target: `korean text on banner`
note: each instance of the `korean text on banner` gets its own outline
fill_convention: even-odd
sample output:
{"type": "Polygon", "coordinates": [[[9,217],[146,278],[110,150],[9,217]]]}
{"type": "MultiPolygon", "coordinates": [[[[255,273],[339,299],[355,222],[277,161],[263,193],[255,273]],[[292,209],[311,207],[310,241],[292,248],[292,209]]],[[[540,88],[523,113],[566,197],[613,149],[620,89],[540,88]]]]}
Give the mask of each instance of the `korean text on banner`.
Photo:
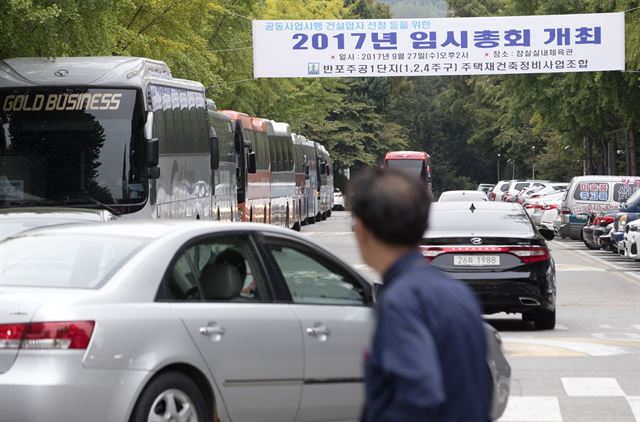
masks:
{"type": "Polygon", "coordinates": [[[300,77],[350,77],[506,74],[574,72],[624,70],[624,13],[505,17],[371,20],[319,20],[253,21],[254,78],[300,77]]]}

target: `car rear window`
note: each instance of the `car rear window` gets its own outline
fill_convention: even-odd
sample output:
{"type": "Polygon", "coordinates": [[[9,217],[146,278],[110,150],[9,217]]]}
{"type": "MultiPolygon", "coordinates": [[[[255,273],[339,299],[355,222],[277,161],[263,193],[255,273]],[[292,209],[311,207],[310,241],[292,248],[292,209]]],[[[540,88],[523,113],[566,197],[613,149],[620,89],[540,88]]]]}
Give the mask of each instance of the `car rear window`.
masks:
{"type": "Polygon", "coordinates": [[[533,228],[531,223],[524,210],[511,209],[509,210],[500,210],[492,209],[488,210],[476,209],[473,213],[469,210],[465,209],[458,210],[444,209],[436,209],[435,207],[430,211],[429,224],[429,229],[440,232],[466,232],[470,233],[482,231],[485,232],[495,232],[495,234],[515,232],[521,233],[526,232],[533,234],[533,228]]]}
{"type": "Polygon", "coordinates": [[[613,197],[614,201],[622,203],[627,202],[636,192],[636,191],[640,190],[640,186],[635,184],[623,183],[615,183],[614,186],[613,197]]]}
{"type": "Polygon", "coordinates": [[[148,239],[102,236],[55,234],[57,235],[34,235],[11,238],[0,243],[0,278],[3,286],[92,289],[98,288],[135,253],[147,243],[148,239]]]}
{"type": "Polygon", "coordinates": [[[525,188],[529,186],[531,184],[527,182],[523,182],[525,183],[516,183],[514,188],[515,189],[513,190],[520,191],[525,188]]]}
{"type": "Polygon", "coordinates": [[[507,192],[509,190],[511,183],[505,183],[507,184],[503,184],[500,188],[500,191],[503,192],[507,192]]]}
{"type": "Polygon", "coordinates": [[[610,202],[609,187],[609,183],[605,182],[582,182],[577,184],[575,190],[573,194],[574,199],[582,201],[605,202],[610,202]]]}

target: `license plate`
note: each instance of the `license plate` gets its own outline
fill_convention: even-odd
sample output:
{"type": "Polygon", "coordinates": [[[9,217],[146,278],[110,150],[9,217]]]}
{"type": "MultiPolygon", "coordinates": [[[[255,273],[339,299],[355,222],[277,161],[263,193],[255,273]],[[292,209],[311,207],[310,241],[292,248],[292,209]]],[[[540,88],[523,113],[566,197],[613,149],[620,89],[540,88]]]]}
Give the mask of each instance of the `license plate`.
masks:
{"type": "Polygon", "coordinates": [[[454,255],[454,266],[500,266],[500,256],[496,255],[454,255]]]}

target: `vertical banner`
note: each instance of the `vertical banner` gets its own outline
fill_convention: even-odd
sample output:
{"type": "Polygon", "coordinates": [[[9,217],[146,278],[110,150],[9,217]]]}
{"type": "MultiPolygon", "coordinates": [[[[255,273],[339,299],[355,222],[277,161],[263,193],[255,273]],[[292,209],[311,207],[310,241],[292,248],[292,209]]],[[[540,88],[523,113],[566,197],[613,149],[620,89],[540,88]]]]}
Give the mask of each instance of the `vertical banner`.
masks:
{"type": "Polygon", "coordinates": [[[254,20],[253,28],[254,78],[303,77],[356,77],[507,74],[575,72],[625,70],[624,13],[504,17],[367,20],[296,20],[276,21],[254,20]]]}

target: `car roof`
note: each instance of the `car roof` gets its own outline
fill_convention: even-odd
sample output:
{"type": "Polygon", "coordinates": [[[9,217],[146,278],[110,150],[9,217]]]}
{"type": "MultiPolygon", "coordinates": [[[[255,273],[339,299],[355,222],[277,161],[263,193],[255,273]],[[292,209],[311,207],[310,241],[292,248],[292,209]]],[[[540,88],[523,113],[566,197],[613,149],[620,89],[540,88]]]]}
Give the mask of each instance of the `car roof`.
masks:
{"type": "Polygon", "coordinates": [[[12,208],[0,209],[0,219],[17,219],[21,220],[30,219],[36,220],[41,219],[53,220],[51,219],[70,220],[101,221],[105,219],[105,214],[110,214],[108,211],[97,209],[73,208],[59,207],[31,207],[27,208],[12,208]]]}
{"type": "Polygon", "coordinates": [[[524,210],[520,204],[507,202],[493,201],[459,201],[457,202],[434,202],[431,206],[431,211],[447,211],[470,210],[472,204],[476,211],[520,211],[524,212],[524,210]]]}
{"type": "Polygon", "coordinates": [[[298,236],[302,239],[309,239],[291,230],[287,230],[273,226],[256,223],[222,222],[191,220],[118,220],[113,222],[65,225],[50,227],[38,228],[30,231],[24,235],[64,235],[62,234],[101,236],[113,236],[134,238],[145,238],[151,240],[159,239],[164,237],[191,232],[195,235],[201,233],[205,234],[209,232],[242,230],[243,231],[257,231],[298,236]]]}

